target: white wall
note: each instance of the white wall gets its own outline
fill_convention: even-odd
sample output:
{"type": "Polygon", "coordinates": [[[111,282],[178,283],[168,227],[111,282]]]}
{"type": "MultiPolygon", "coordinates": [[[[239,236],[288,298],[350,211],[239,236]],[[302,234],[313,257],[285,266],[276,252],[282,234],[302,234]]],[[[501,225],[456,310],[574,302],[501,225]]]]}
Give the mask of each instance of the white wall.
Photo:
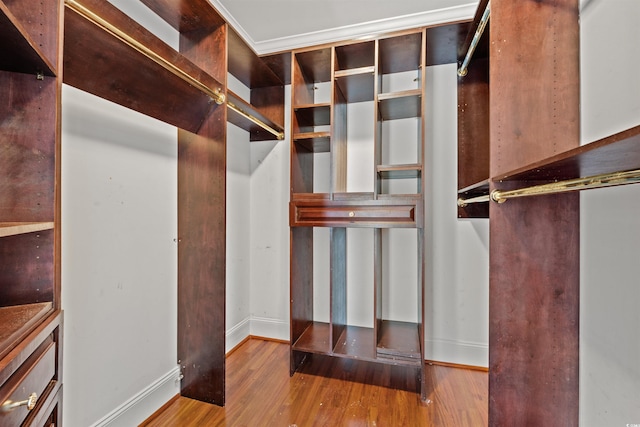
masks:
{"type": "MultiPolygon", "coordinates": [[[[640,186],[632,186],[585,191],[581,193],[581,259],[580,424],[584,426],[622,426],[640,423],[640,302],[640,258],[638,254],[638,243],[640,239],[640,186]]],[[[640,28],[637,23],[640,16],[640,3],[636,0],[584,0],[582,4],[581,27],[582,142],[587,143],[640,124],[640,79],[637,74],[640,63],[640,28]]]]}
{"type": "MultiPolygon", "coordinates": [[[[250,150],[251,162],[250,202],[251,270],[250,309],[251,315],[251,335],[284,340],[289,340],[289,238],[288,215],[289,187],[289,138],[290,108],[285,104],[285,120],[286,138],[282,141],[266,141],[252,142],[250,150]]],[[[285,100],[290,98],[289,85],[285,89],[285,100]]]]}
{"type": "MultiPolygon", "coordinates": [[[[62,159],[62,306],[65,311],[64,340],[64,425],[71,427],[85,427],[99,421],[141,393],[150,393],[149,387],[160,386],[159,382],[168,381],[157,396],[151,396],[151,405],[160,405],[179,390],[170,377],[176,371],[177,333],[176,326],[177,236],[176,133],[174,128],[68,86],[63,86],[62,159]]],[[[155,409],[151,406],[151,412],[139,414],[143,419],[155,409]]]]}
{"type": "MultiPolygon", "coordinates": [[[[177,354],[177,246],[174,240],[177,236],[177,149],[176,128],[64,85],[62,99],[62,305],[65,312],[63,372],[64,396],[64,425],[69,427],[137,425],[171,397],[179,392],[177,354]]],[[[177,47],[177,33],[137,1],[113,0],[114,4],[141,22],[169,44],[177,47]]]]}

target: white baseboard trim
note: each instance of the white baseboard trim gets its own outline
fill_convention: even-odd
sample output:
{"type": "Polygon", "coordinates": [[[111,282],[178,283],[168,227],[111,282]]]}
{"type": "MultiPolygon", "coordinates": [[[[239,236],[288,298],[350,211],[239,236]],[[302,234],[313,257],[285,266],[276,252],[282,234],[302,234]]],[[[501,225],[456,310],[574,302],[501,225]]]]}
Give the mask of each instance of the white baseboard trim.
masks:
{"type": "Polygon", "coordinates": [[[458,341],[442,339],[434,339],[432,340],[425,340],[425,359],[430,360],[461,365],[483,367],[488,367],[488,344],[471,342],[458,341]]]}
{"type": "Polygon", "coordinates": [[[247,317],[237,324],[230,329],[226,331],[225,350],[226,354],[234,348],[250,335],[251,327],[250,317],[247,317]]]}
{"type": "Polygon", "coordinates": [[[171,370],[108,414],[91,426],[94,427],[126,427],[137,426],[151,415],[164,404],[180,392],[180,384],[178,380],[180,374],[179,365],[171,370]]]}
{"type": "Polygon", "coordinates": [[[289,322],[277,319],[258,317],[252,316],[251,319],[250,335],[287,341],[290,339],[290,331],[289,322]]]}

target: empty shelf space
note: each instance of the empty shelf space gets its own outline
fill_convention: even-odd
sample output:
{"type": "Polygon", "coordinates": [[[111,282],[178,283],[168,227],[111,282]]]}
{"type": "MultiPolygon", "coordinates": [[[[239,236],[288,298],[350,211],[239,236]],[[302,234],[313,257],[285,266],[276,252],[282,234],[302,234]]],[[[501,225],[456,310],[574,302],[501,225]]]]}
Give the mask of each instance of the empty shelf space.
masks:
{"type": "Polygon", "coordinates": [[[414,89],[400,92],[384,93],[378,95],[378,101],[380,120],[391,120],[416,117],[420,117],[422,113],[422,95],[420,89],[414,89]]]}
{"type": "Polygon", "coordinates": [[[408,179],[417,178],[421,177],[422,169],[422,164],[406,164],[402,165],[379,165],[375,168],[380,178],[387,179],[408,179]]]}
{"type": "Polygon", "coordinates": [[[375,63],[375,42],[372,40],[364,42],[343,45],[335,47],[336,59],[336,73],[342,72],[346,72],[353,69],[360,69],[366,67],[373,67],[375,63]]]}
{"type": "Polygon", "coordinates": [[[30,331],[32,327],[36,324],[52,311],[54,305],[50,302],[41,302],[43,303],[25,304],[4,307],[0,307],[0,356],[4,356],[15,344],[19,340],[30,331]]]}
{"type": "Polygon", "coordinates": [[[422,31],[408,34],[379,40],[379,66],[381,74],[387,74],[415,70],[420,69],[422,52],[423,48],[422,42],[422,31]]]}
{"type": "Polygon", "coordinates": [[[0,237],[4,237],[40,231],[54,229],[54,222],[0,222],[0,237]]]}
{"type": "Polygon", "coordinates": [[[334,354],[342,357],[366,360],[372,361],[376,360],[375,347],[375,333],[373,328],[368,328],[352,326],[346,326],[339,338],[334,350],[334,354]]]}
{"type": "Polygon", "coordinates": [[[377,356],[392,360],[398,363],[420,364],[422,361],[419,332],[419,328],[417,323],[403,322],[385,320],[380,322],[379,339],[377,345],[377,356]]]}
{"type": "Polygon", "coordinates": [[[375,68],[373,66],[355,69],[336,71],[335,76],[336,82],[347,102],[352,103],[370,101],[374,100],[374,76],[375,68]]]}
{"type": "Polygon", "coordinates": [[[331,354],[330,331],[330,326],[328,323],[316,322],[312,322],[292,346],[293,350],[313,353],[326,354],[331,354]]]}
{"type": "Polygon", "coordinates": [[[330,132],[326,131],[324,132],[313,132],[299,133],[294,135],[293,138],[294,142],[304,147],[309,151],[318,153],[330,151],[330,132]]]}
{"type": "Polygon", "coordinates": [[[42,73],[49,76],[55,76],[55,66],[47,59],[45,55],[20,22],[12,13],[2,0],[0,2],[0,38],[2,42],[0,46],[0,70],[26,73],[33,74],[42,73]]]}
{"type": "Polygon", "coordinates": [[[298,127],[305,127],[326,126],[331,124],[331,107],[329,103],[325,103],[323,104],[315,104],[301,105],[294,107],[295,114],[298,122],[298,127]]]}

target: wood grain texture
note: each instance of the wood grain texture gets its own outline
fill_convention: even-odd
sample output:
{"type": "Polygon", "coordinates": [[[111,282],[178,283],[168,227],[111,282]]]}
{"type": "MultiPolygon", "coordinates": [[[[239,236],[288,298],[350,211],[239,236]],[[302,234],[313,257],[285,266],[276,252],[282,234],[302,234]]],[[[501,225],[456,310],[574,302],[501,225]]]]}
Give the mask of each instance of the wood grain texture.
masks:
{"type": "Polygon", "coordinates": [[[416,392],[417,380],[414,369],[386,365],[382,367],[352,360],[315,357],[305,364],[301,371],[289,378],[287,362],[288,345],[251,339],[230,356],[227,361],[227,406],[221,408],[181,397],[140,425],[149,427],[170,426],[192,427],[211,426],[255,426],[259,425],[278,426],[427,426],[436,427],[469,426],[478,427],[487,426],[487,373],[439,366],[426,366],[426,377],[430,384],[429,403],[423,403],[416,392]]]}
{"type": "MultiPolygon", "coordinates": [[[[178,131],[178,232],[179,236],[178,255],[178,356],[184,377],[181,386],[182,395],[223,406],[225,402],[225,356],[226,204],[226,131],[227,115],[225,105],[215,105],[196,135],[186,131],[178,131]]],[[[226,25],[211,29],[202,29],[180,34],[180,52],[187,58],[211,76],[225,83],[227,70],[226,43],[226,25]]]]}
{"type": "MultiPolygon", "coordinates": [[[[214,103],[209,96],[111,35],[67,7],[65,14],[64,61],[64,83],[189,131],[197,132],[214,103]]],[[[197,65],[173,49],[143,27],[107,2],[96,0],[82,0],[83,5],[93,11],[165,60],[174,65],[196,80],[213,89],[223,88],[226,81],[226,62],[220,65],[225,70],[225,74],[197,65]]]]}
{"type": "MultiPolygon", "coordinates": [[[[580,202],[578,193],[515,200],[490,206],[490,226],[489,399],[489,423],[496,426],[577,426],[579,401],[579,260],[580,202]]],[[[491,4],[490,99],[490,174],[495,176],[579,146],[579,29],[577,0],[521,1],[493,0],[491,4]]],[[[526,182],[493,182],[491,188],[507,189],[524,187],[526,182]]]]}

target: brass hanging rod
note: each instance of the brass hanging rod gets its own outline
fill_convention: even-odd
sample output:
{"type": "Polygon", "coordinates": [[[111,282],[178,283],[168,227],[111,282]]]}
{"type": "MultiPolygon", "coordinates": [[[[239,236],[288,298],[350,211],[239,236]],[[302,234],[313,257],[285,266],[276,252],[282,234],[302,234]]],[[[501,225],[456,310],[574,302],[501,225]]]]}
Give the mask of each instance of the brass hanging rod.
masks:
{"type": "Polygon", "coordinates": [[[478,203],[491,201],[502,203],[509,199],[513,198],[552,194],[574,191],[640,183],[640,169],[628,171],[612,173],[555,182],[547,184],[538,185],[515,190],[506,190],[508,191],[495,190],[488,194],[467,199],[459,198],[457,203],[459,207],[464,207],[472,203],[478,203]]]}
{"type": "Polygon", "coordinates": [[[227,100],[222,88],[213,89],[203,83],[175,65],[159,55],[138,41],[75,0],[65,0],[65,6],[70,8],[81,16],[115,37],[179,78],[195,87],[207,95],[218,104],[226,103],[228,107],[232,109],[252,122],[261,127],[281,140],[285,138],[283,132],[274,129],[263,121],[239,108],[227,100]]]}
{"type": "Polygon", "coordinates": [[[490,15],[490,2],[488,2],[479,23],[473,38],[468,49],[465,57],[462,64],[458,70],[457,74],[461,77],[466,76],[468,70],[468,66],[470,61],[481,38],[489,19],[490,15]]]}
{"type": "Polygon", "coordinates": [[[240,114],[255,124],[259,126],[267,131],[273,135],[279,140],[284,140],[284,132],[276,130],[268,125],[258,118],[247,112],[243,110],[237,106],[228,99],[226,102],[228,108],[229,108],[240,114]]]}

